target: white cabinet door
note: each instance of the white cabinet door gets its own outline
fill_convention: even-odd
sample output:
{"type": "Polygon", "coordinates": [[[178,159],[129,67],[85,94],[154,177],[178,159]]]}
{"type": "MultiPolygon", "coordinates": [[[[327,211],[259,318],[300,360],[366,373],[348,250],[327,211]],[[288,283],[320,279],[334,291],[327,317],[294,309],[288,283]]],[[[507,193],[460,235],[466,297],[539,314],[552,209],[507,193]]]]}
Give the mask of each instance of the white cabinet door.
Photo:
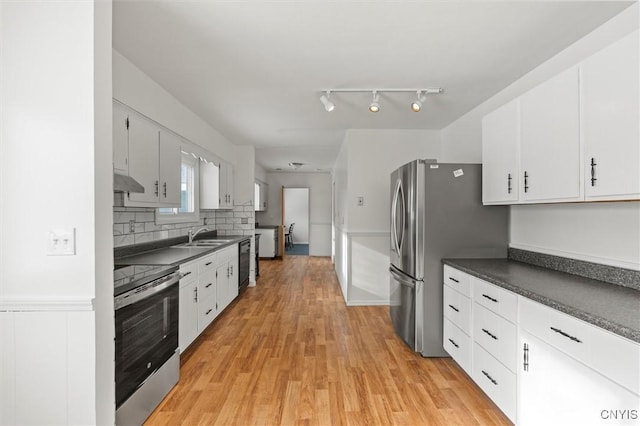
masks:
{"type": "Polygon", "coordinates": [[[157,206],[159,190],[159,151],[158,147],[159,137],[159,129],[154,123],[135,114],[129,114],[129,175],[141,184],[145,188],[145,193],[130,193],[128,199],[141,206],[147,205],[153,207],[157,206]]]}
{"type": "Polygon", "coordinates": [[[218,209],[220,206],[220,169],[219,165],[209,160],[200,160],[200,208],[203,209],[218,209]]]}
{"type": "Polygon", "coordinates": [[[217,285],[216,289],[217,293],[217,308],[220,312],[228,305],[229,301],[229,274],[230,272],[228,262],[219,265],[216,270],[216,279],[217,285]]]}
{"type": "Polygon", "coordinates": [[[114,172],[125,175],[129,175],[128,156],[128,147],[129,143],[128,136],[128,111],[118,103],[113,102],[113,107],[113,162],[114,172]]]}
{"type": "Polygon", "coordinates": [[[585,176],[584,182],[586,200],[640,199],[640,128],[638,124],[639,110],[639,31],[635,32],[620,40],[586,60],[582,67],[582,92],[585,176]]]}
{"type": "Polygon", "coordinates": [[[515,100],[506,104],[484,117],[482,124],[482,170],[483,190],[482,195],[484,204],[510,204],[518,200],[518,167],[520,138],[519,113],[519,101],[515,100]]]}
{"type": "Polygon", "coordinates": [[[220,197],[219,208],[224,209],[231,209],[233,206],[233,166],[230,164],[222,161],[220,165],[220,197]]]}
{"type": "Polygon", "coordinates": [[[198,323],[198,280],[196,279],[181,287],[179,295],[179,335],[178,333],[180,353],[182,353],[193,341],[197,337],[199,332],[198,323]]]}
{"type": "Polygon", "coordinates": [[[237,297],[239,293],[239,258],[238,245],[234,245],[227,249],[229,252],[229,266],[230,270],[229,283],[228,282],[229,288],[228,294],[229,298],[229,302],[233,301],[237,297]]]}
{"type": "Polygon", "coordinates": [[[627,417],[632,409],[637,414],[640,409],[640,398],[636,395],[611,381],[576,360],[526,332],[521,330],[520,336],[521,364],[518,370],[518,425],[556,424],[561,425],[581,425],[638,424],[624,417],[622,410],[627,410],[627,417]]]}
{"type": "Polygon", "coordinates": [[[577,67],[573,67],[529,91],[520,98],[520,122],[521,126],[520,163],[520,200],[529,202],[556,201],[573,201],[582,199],[581,183],[582,177],[580,153],[579,73],[577,67]]]}
{"type": "Polygon", "coordinates": [[[171,206],[180,207],[181,203],[181,141],[173,134],[160,130],[159,153],[159,181],[160,188],[158,201],[159,205],[167,207],[171,206]]]}

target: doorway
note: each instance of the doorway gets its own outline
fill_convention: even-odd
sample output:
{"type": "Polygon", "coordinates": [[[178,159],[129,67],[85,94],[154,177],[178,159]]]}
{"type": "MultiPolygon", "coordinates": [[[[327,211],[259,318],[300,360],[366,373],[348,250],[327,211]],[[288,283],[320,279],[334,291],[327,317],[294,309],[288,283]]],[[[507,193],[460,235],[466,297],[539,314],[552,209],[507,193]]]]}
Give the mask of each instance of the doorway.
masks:
{"type": "Polygon", "coordinates": [[[285,255],[296,255],[309,256],[310,232],[310,222],[309,218],[310,214],[310,191],[308,187],[306,188],[283,188],[283,220],[285,239],[285,255]]]}

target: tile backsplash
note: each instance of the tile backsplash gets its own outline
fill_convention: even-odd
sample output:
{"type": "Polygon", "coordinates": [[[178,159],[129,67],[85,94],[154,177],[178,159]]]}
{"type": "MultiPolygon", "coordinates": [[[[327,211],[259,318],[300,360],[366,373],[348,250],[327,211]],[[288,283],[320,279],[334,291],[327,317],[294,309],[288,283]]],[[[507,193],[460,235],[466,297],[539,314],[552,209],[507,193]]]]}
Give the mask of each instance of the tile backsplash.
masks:
{"type": "Polygon", "coordinates": [[[155,220],[155,209],[142,207],[113,207],[114,223],[113,233],[114,239],[114,247],[118,247],[169,238],[184,236],[188,234],[189,229],[206,226],[211,230],[217,230],[219,235],[253,235],[254,229],[255,213],[252,206],[235,205],[232,210],[200,210],[200,221],[194,222],[156,225],[155,220]]]}

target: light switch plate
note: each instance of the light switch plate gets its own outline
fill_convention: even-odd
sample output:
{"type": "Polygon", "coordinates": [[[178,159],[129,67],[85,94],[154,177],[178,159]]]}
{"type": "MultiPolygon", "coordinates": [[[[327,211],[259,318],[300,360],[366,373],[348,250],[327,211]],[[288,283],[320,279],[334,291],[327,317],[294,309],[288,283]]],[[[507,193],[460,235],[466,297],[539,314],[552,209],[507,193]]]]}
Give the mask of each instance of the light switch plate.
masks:
{"type": "Polygon", "coordinates": [[[75,241],[75,227],[70,229],[57,229],[48,232],[47,247],[47,255],[52,256],[67,256],[76,254],[75,241]]]}

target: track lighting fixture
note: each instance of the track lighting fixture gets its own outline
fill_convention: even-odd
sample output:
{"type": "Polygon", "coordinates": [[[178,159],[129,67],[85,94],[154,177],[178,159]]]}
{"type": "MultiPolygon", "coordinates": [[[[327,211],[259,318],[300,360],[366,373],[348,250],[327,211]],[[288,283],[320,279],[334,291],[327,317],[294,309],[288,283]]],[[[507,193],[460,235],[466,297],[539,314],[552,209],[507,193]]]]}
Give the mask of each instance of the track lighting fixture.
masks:
{"type": "Polygon", "coordinates": [[[320,100],[324,106],[326,111],[330,112],[334,110],[336,105],[329,99],[332,92],[345,93],[372,93],[372,100],[368,108],[370,112],[380,112],[379,94],[383,92],[410,93],[416,93],[416,99],[410,103],[411,111],[416,112],[421,111],[423,105],[428,95],[441,94],[444,90],[441,88],[427,88],[425,89],[331,89],[322,90],[320,100]]]}
{"type": "Polygon", "coordinates": [[[380,106],[378,100],[378,94],[376,90],[372,91],[372,95],[373,99],[369,106],[369,111],[375,113],[379,112],[380,108],[380,106]]]}
{"type": "Polygon", "coordinates": [[[417,98],[411,104],[411,110],[414,112],[419,112],[421,109],[423,104],[426,99],[426,96],[422,94],[422,90],[418,90],[417,93],[417,98]]]}
{"type": "Polygon", "coordinates": [[[335,109],[335,105],[330,99],[330,91],[325,91],[325,94],[320,97],[320,99],[326,111],[329,112],[333,111],[335,109]]]}

